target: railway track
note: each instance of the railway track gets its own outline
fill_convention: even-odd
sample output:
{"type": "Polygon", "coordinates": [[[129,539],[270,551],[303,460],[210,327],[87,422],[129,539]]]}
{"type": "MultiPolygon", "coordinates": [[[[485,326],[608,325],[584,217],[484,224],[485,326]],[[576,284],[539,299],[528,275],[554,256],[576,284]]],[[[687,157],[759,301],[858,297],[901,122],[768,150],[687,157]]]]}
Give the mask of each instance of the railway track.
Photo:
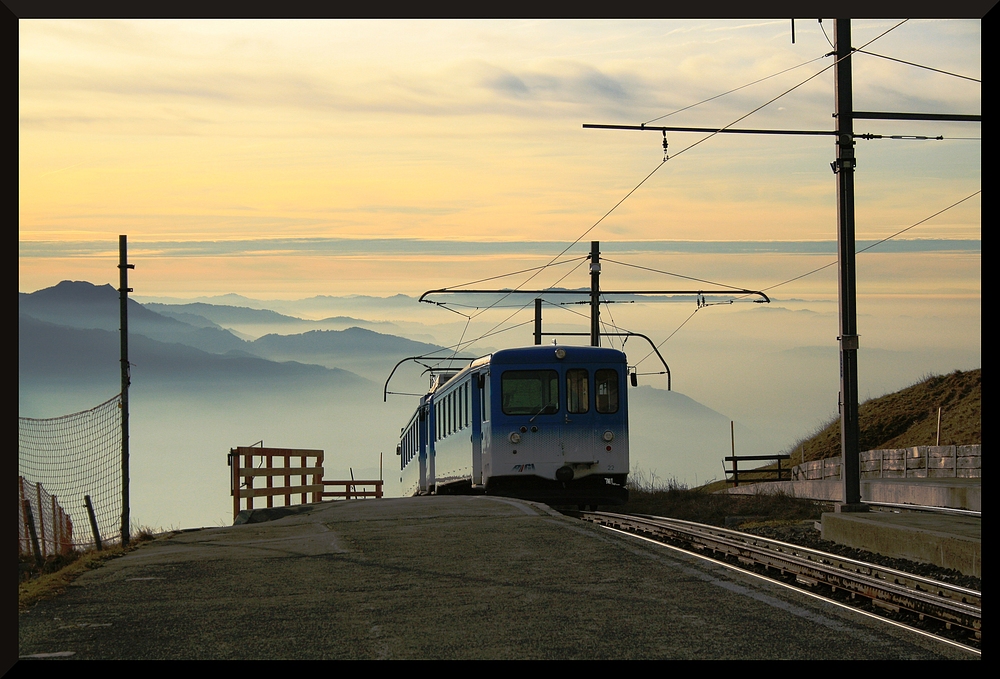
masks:
{"type": "Polygon", "coordinates": [[[601,512],[573,511],[566,514],[613,529],[634,534],[679,548],[791,584],[844,605],[861,608],[947,642],[960,645],[977,653],[981,651],[981,593],[919,576],[804,547],[731,530],[671,518],[601,512]]]}

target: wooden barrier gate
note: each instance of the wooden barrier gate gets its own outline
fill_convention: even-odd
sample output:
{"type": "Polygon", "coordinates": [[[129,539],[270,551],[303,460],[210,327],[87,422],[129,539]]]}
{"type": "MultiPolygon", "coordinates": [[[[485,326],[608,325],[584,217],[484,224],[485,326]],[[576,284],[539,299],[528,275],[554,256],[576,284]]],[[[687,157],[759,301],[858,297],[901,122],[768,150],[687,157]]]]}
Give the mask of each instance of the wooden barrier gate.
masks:
{"type": "Polygon", "coordinates": [[[230,450],[229,463],[232,469],[231,478],[231,492],[234,502],[234,521],[240,510],[240,500],[246,498],[246,509],[253,510],[255,497],[266,497],[266,507],[273,507],[274,496],[284,496],[284,506],[291,506],[293,495],[300,495],[300,503],[321,501],[324,489],[323,478],[324,450],[251,447],[238,447],[230,450]],[[257,477],[265,477],[266,487],[254,488],[254,482],[257,477]],[[283,479],[283,485],[275,486],[275,479],[283,479]],[[282,460],[282,466],[274,467],[275,460],[282,460]],[[292,485],[293,477],[299,481],[299,485],[292,485]],[[255,457],[260,460],[260,466],[255,466],[255,457]],[[292,461],[297,461],[299,466],[292,466],[292,461]],[[311,495],[312,499],[307,501],[307,495],[311,495]]]}

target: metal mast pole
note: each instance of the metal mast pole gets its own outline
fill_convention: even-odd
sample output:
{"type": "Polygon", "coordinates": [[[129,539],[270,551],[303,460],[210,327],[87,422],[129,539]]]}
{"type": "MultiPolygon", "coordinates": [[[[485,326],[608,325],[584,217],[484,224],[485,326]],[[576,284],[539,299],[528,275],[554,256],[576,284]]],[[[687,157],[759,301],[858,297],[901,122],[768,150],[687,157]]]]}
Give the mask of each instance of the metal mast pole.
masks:
{"type": "Polygon", "coordinates": [[[857,355],[858,345],[856,296],[854,183],[855,165],[853,122],[851,19],[837,19],[835,25],[836,58],[835,75],[837,154],[833,169],[837,176],[838,220],[838,281],[840,324],[840,389],[842,472],[844,491],[844,504],[841,509],[861,510],[859,448],[859,419],[857,355]]]}
{"type": "Polygon", "coordinates": [[[599,241],[592,241],[590,257],[591,261],[590,267],[591,277],[591,346],[600,347],[600,323],[599,319],[600,289],[599,279],[601,270],[600,261],[599,241]]]}
{"type": "Polygon", "coordinates": [[[534,339],[534,344],[539,346],[542,342],[542,298],[535,298],[534,339]]]}
{"type": "Polygon", "coordinates": [[[120,261],[118,267],[120,271],[119,299],[120,303],[121,391],[122,425],[122,496],[121,541],[123,547],[129,545],[130,519],[129,496],[129,403],[128,392],[130,381],[128,354],[128,319],[127,308],[128,292],[133,291],[128,286],[128,270],[135,266],[127,263],[127,235],[120,235],[119,240],[120,261]]]}

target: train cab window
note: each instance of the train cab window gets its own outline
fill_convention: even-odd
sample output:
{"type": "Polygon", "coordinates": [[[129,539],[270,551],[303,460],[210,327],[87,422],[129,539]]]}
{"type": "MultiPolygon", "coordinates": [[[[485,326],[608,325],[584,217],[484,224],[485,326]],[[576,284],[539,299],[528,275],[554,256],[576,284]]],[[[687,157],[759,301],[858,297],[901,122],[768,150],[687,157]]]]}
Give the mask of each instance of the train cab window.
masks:
{"type": "Polygon", "coordinates": [[[600,413],[617,413],[619,406],[618,379],[618,374],[616,370],[612,369],[600,369],[595,372],[596,410],[600,413]]]}
{"type": "Polygon", "coordinates": [[[526,415],[551,414],[559,411],[559,376],[555,370],[512,370],[503,372],[501,380],[502,411],[508,415],[526,415]]]}
{"type": "Polygon", "coordinates": [[[566,371],[567,399],[567,409],[569,413],[577,414],[589,412],[589,401],[588,384],[589,378],[588,371],[584,369],[571,369],[566,371]]]}

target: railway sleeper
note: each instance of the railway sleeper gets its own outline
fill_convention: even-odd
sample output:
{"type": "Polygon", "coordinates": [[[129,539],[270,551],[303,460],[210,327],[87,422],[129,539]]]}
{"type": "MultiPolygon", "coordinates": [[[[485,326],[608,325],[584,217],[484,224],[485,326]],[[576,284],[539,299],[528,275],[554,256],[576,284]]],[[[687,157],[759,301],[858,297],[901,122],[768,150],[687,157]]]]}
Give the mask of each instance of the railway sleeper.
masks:
{"type": "Polygon", "coordinates": [[[873,605],[875,606],[894,613],[900,613],[900,607],[890,603],[874,598],[871,599],[873,605]]]}

